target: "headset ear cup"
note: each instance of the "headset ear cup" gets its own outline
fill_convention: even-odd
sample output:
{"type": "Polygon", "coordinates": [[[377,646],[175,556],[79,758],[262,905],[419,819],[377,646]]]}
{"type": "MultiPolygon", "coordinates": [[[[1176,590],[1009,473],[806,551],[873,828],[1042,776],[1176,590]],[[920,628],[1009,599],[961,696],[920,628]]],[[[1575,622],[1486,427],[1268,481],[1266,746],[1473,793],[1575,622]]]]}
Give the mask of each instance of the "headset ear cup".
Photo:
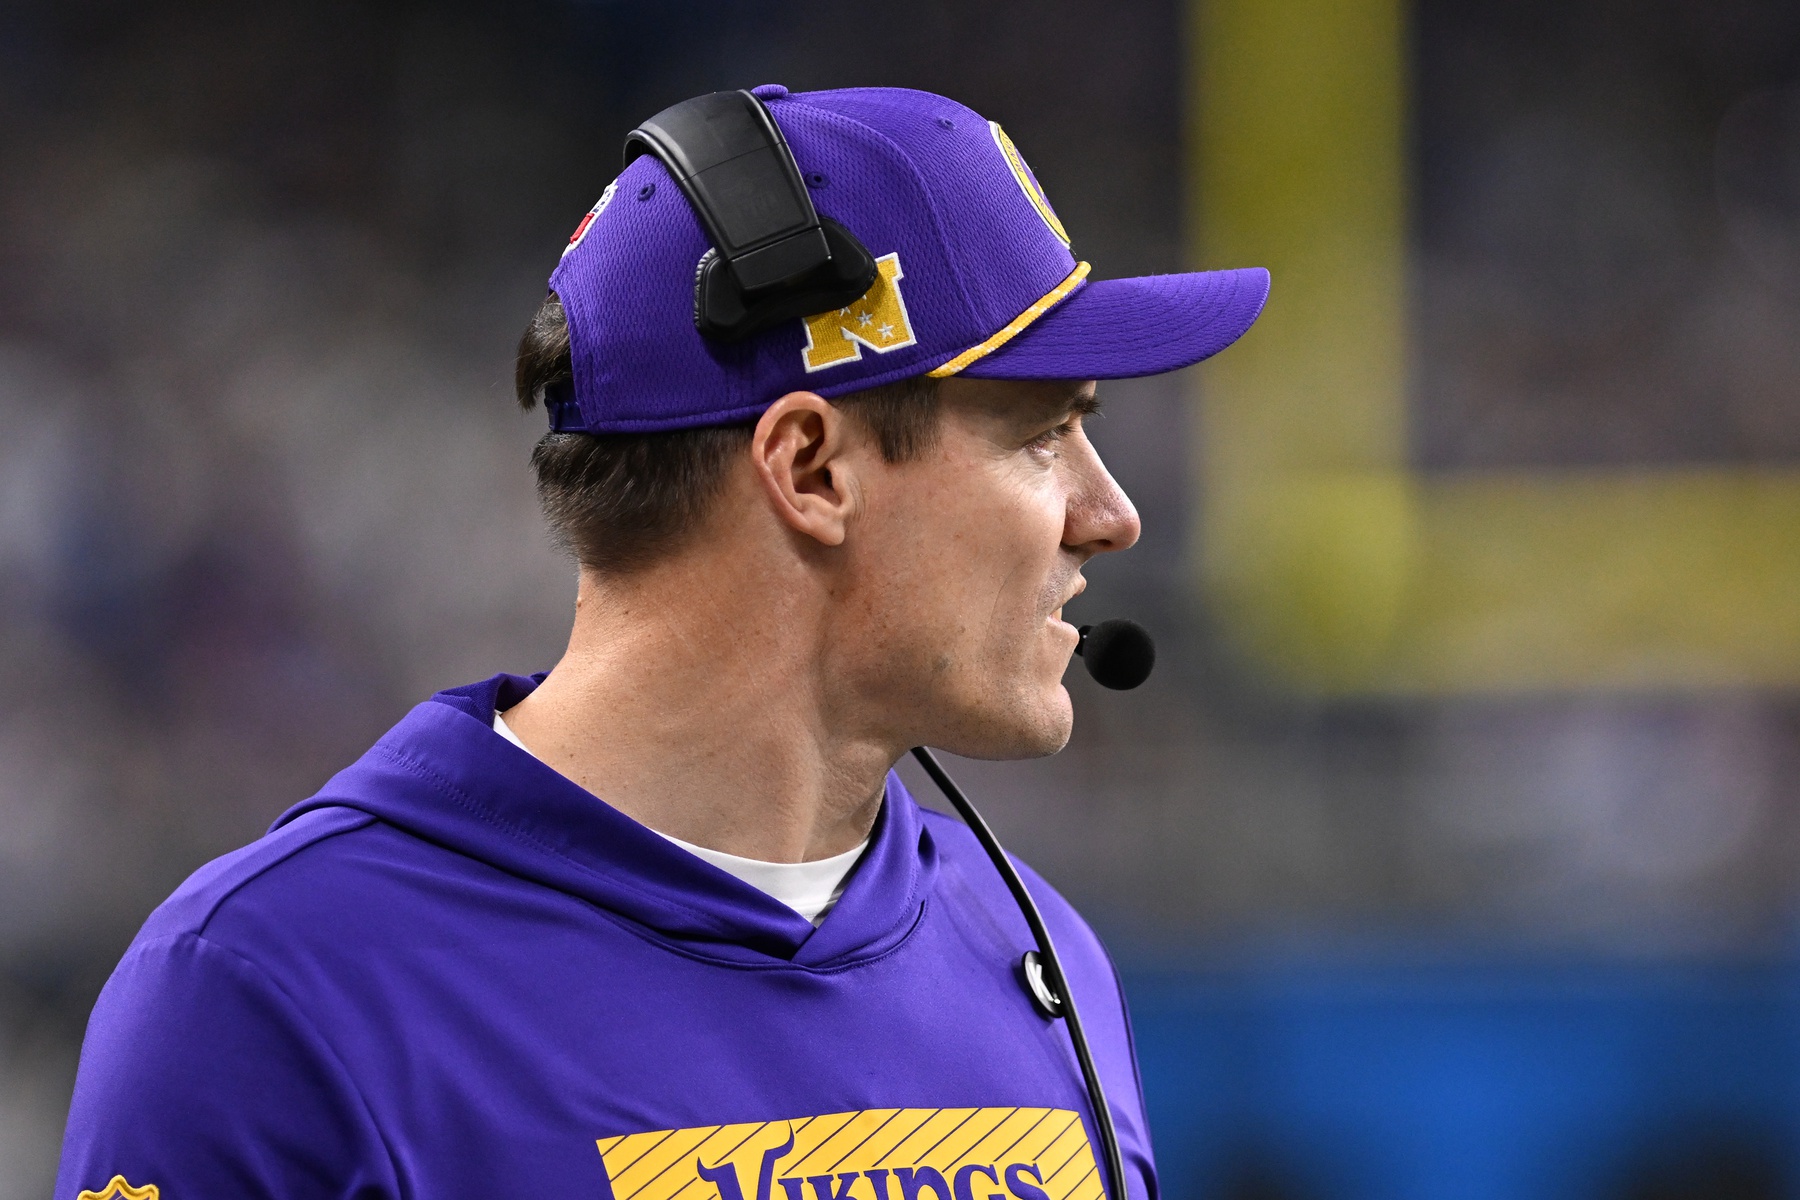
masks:
{"type": "Polygon", "coordinates": [[[750,315],[742,290],[726,263],[713,248],[709,248],[697,263],[695,287],[694,322],[699,333],[709,339],[724,342],[734,342],[748,336],[745,330],[750,315]]]}
{"type": "Polygon", "coordinates": [[[831,254],[831,267],[834,278],[831,301],[812,311],[823,312],[835,307],[842,307],[863,296],[876,282],[879,271],[873,255],[861,241],[845,227],[831,218],[820,215],[819,219],[831,254]]]}
{"type": "Polygon", "coordinates": [[[724,343],[739,342],[788,321],[846,306],[865,294],[874,284],[879,271],[870,252],[846,227],[823,215],[819,220],[832,255],[828,261],[798,284],[753,300],[746,294],[726,260],[710,247],[696,266],[694,325],[702,336],[724,343]]]}

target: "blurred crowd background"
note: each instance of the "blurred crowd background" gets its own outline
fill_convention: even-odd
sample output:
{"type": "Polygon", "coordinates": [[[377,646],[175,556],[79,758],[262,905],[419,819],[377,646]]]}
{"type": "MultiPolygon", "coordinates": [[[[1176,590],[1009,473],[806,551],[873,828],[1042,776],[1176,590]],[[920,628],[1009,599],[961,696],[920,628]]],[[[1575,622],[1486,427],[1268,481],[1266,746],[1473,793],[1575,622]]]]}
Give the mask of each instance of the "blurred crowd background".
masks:
{"type": "MultiPolygon", "coordinates": [[[[1099,277],[1252,263],[1208,261],[1189,159],[1207,127],[1192,105],[1205,14],[1171,0],[946,0],[864,5],[802,0],[156,3],[6,0],[0,16],[0,669],[21,691],[0,713],[0,1200],[48,1193],[83,1025],[93,997],[144,916],[195,866],[251,839],[434,689],[554,663],[573,599],[573,572],[541,535],[525,459],[543,421],[513,406],[510,352],[569,231],[616,171],[624,131],[665,104],[717,87],[898,84],[948,93],[1006,125],[1099,277]]],[[[1095,439],[1145,516],[1140,548],[1094,567],[1078,620],[1133,615],[1159,634],[1159,674],[1139,692],[1113,697],[1072,676],[1079,726],[1068,751],[1042,763],[961,765],[1005,839],[1094,917],[1126,969],[1169,1200],[1385,1197],[1770,1197],[1800,1193],[1800,708],[1791,689],[1760,687],[1321,688],[1258,665],[1202,582],[1208,368],[1111,386],[1095,439]]],[[[1800,9],[1782,0],[1417,0],[1403,9],[1407,467],[1420,473],[1581,467],[1782,469],[1800,449],[1800,9]]]]}

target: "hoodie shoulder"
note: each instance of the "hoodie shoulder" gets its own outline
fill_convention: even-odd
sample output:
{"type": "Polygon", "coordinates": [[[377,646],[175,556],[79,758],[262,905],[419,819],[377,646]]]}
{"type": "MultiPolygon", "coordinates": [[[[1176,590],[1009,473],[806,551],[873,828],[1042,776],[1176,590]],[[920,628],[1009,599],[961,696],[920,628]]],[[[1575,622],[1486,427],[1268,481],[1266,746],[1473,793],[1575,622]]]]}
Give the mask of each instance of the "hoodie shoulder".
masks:
{"type": "MultiPolygon", "coordinates": [[[[1076,908],[1029,865],[1008,852],[1008,856],[1021,875],[1048,928],[1079,1005],[1084,1024],[1099,1053],[1130,1064],[1138,1106],[1123,1116],[1145,1139],[1142,1083],[1123,984],[1116,966],[1100,938],[1076,908]]],[[[1025,921],[1005,884],[972,831],[958,819],[921,807],[926,827],[939,844],[948,875],[955,877],[991,916],[1025,934],[1025,921]]]]}
{"type": "Polygon", "coordinates": [[[301,851],[320,842],[370,825],[377,819],[368,813],[344,807],[330,807],[312,810],[276,828],[253,843],[210,862],[195,872],[152,914],[138,937],[142,941],[185,933],[201,934],[221,906],[243,887],[276,868],[301,851]]]}
{"type": "MultiPolygon", "coordinates": [[[[1016,922],[1022,930],[1025,922],[1007,886],[973,832],[962,821],[947,814],[920,806],[922,822],[939,846],[941,854],[988,905],[994,906],[1008,924],[1016,922]]],[[[1018,870],[1060,949],[1073,938],[1083,953],[1106,957],[1098,937],[1076,908],[1025,861],[1008,851],[1007,857],[1018,870]]]]}

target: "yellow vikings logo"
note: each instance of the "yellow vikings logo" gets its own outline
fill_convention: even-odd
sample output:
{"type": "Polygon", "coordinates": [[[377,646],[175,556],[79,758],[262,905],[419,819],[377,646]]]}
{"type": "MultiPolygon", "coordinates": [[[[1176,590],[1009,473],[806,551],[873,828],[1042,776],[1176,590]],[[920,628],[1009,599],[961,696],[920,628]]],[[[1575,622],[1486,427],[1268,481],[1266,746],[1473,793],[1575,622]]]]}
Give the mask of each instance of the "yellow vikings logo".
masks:
{"type": "Polygon", "coordinates": [[[804,318],[807,340],[802,353],[806,371],[810,372],[861,359],[864,345],[881,354],[917,343],[897,282],[904,277],[896,252],[877,258],[878,279],[862,297],[848,306],[804,318]]]}
{"type": "Polygon", "coordinates": [[[985,1108],[861,1110],[788,1120],[657,1131],[598,1139],[597,1143],[615,1200],[1105,1200],[1086,1130],[1076,1112],[1061,1109],[989,1107],[985,1108]]]}
{"type": "Polygon", "coordinates": [[[1052,232],[1067,247],[1070,243],[1069,235],[1050,205],[1046,195],[1012,140],[997,122],[989,121],[990,132],[1013,174],[1030,203],[1052,232]]]}
{"type": "Polygon", "coordinates": [[[159,1200],[159,1190],[154,1184],[141,1187],[132,1187],[122,1175],[115,1175],[100,1192],[86,1190],[79,1192],[75,1200],[159,1200]]]}

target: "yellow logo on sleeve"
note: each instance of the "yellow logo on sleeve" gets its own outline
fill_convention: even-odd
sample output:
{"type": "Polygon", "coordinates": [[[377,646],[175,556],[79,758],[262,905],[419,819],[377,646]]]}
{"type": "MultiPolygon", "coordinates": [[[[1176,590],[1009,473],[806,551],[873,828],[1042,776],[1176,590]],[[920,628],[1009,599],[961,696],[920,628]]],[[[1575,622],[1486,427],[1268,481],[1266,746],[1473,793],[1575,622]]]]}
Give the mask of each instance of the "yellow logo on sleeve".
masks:
{"type": "Polygon", "coordinates": [[[806,371],[810,372],[861,359],[864,345],[882,354],[917,343],[898,283],[904,277],[896,252],[875,259],[879,274],[868,292],[848,306],[804,318],[807,340],[802,354],[806,371]]]}
{"type": "Polygon", "coordinates": [[[786,1120],[647,1132],[599,1139],[597,1143],[615,1200],[1105,1200],[1092,1150],[1078,1113],[1063,1109],[990,1107],[950,1109],[923,1108],[862,1110],[786,1120]]]}
{"type": "Polygon", "coordinates": [[[114,1175],[101,1192],[86,1190],[79,1192],[75,1200],[159,1200],[159,1189],[154,1185],[145,1185],[141,1187],[132,1187],[122,1175],[114,1175]]]}

